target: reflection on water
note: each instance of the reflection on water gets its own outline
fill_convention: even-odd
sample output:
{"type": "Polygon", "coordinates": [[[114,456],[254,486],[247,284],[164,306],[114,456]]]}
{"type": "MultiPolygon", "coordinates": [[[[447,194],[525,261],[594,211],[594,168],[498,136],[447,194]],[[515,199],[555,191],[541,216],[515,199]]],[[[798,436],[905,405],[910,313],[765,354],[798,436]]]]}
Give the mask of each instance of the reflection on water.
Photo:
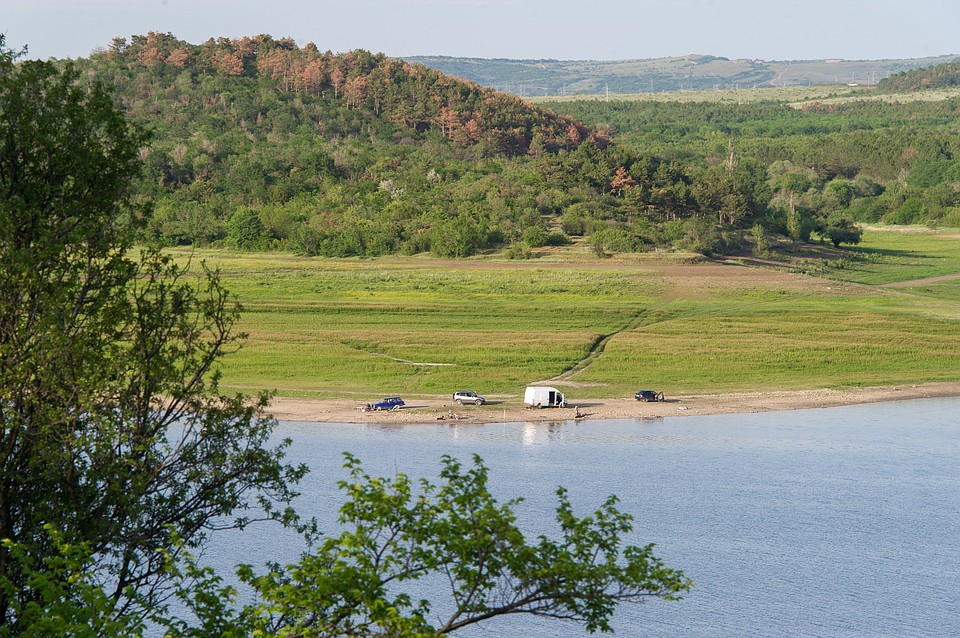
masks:
{"type": "MultiPolygon", "coordinates": [[[[960,399],[900,402],[832,409],[639,421],[634,420],[492,424],[354,425],[282,424],[279,435],[292,438],[291,460],[311,465],[299,508],[332,526],[340,499],[334,486],[344,475],[341,452],[348,451],[360,457],[369,473],[387,475],[399,472],[436,479],[440,457],[448,453],[465,461],[479,453],[491,470],[491,488],[500,500],[523,496],[519,521],[530,534],[554,532],[555,487],[565,485],[580,514],[590,511],[612,492],[637,520],[633,543],[655,542],[666,564],[684,569],[697,586],[682,603],[651,603],[621,608],[614,624],[620,636],[960,636],[960,430],[960,399]]],[[[208,558],[222,568],[255,555],[292,561],[300,550],[297,540],[265,526],[220,541],[208,558]]],[[[582,634],[576,626],[513,617],[488,624],[472,634],[542,637],[582,634]]]]}
{"type": "Polygon", "coordinates": [[[522,429],[522,443],[525,445],[535,445],[549,442],[554,443],[562,442],[572,427],[576,427],[576,423],[572,421],[540,421],[536,422],[527,422],[519,424],[522,429]]]}

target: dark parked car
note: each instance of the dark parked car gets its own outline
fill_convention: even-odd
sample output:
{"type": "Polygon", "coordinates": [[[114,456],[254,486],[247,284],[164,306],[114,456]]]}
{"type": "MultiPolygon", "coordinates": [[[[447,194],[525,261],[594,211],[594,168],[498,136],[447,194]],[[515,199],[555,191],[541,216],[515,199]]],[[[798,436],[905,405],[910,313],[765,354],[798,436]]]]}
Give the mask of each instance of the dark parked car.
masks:
{"type": "Polygon", "coordinates": [[[475,392],[469,391],[458,391],[453,394],[453,400],[460,405],[468,404],[483,405],[486,401],[484,397],[480,396],[475,392]]]}
{"type": "Polygon", "coordinates": [[[642,402],[653,402],[664,401],[664,397],[663,393],[658,393],[652,390],[642,390],[635,393],[635,399],[642,402]]]}
{"type": "Polygon", "coordinates": [[[374,410],[389,410],[398,408],[404,405],[404,401],[399,397],[388,397],[369,405],[369,409],[374,410]]]}

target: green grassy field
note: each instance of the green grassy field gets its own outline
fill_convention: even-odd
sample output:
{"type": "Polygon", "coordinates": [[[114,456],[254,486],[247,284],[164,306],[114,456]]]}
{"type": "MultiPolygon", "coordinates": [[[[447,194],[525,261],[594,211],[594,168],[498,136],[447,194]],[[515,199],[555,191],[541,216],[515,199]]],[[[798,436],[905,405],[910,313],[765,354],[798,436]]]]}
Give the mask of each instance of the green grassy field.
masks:
{"type": "Polygon", "coordinates": [[[868,284],[886,284],[956,274],[960,274],[960,232],[955,229],[932,230],[921,227],[901,227],[869,228],[861,245],[850,247],[851,259],[843,261],[844,268],[835,272],[837,276],[847,281],[868,284]]]}
{"type": "Polygon", "coordinates": [[[586,399],[629,396],[640,387],[654,387],[669,394],[859,386],[960,379],[960,280],[951,278],[910,284],[912,280],[960,273],[960,235],[949,233],[866,231],[863,244],[821,278],[714,265],[709,277],[697,266],[634,258],[563,262],[476,260],[446,261],[418,258],[379,260],[304,259],[275,254],[242,255],[208,251],[193,256],[215,264],[246,309],[240,328],[251,335],[241,351],[225,360],[224,386],[240,389],[276,389],[284,396],[373,398],[381,394],[442,395],[463,388],[494,395],[519,396],[526,384],[561,376],[555,383],[586,399]],[[604,345],[602,355],[583,362],[599,342],[604,345]]]}
{"type": "Polygon", "coordinates": [[[797,103],[802,104],[810,100],[829,101],[843,101],[861,99],[865,96],[872,96],[870,87],[849,87],[845,85],[825,85],[753,88],[669,91],[655,92],[604,94],[580,94],[561,96],[525,97],[528,101],[535,103],[552,102],[599,101],[637,101],[654,102],[747,104],[761,102],[797,103]]]}
{"type": "Polygon", "coordinates": [[[934,102],[951,99],[960,95],[960,88],[947,88],[901,93],[877,93],[875,88],[867,86],[850,87],[845,85],[824,84],[820,85],[731,89],[693,90],[635,93],[599,94],[579,94],[563,96],[536,96],[523,98],[533,103],[545,103],[591,101],[642,101],[647,102],[745,104],[764,102],[786,103],[795,108],[800,108],[812,101],[828,104],[846,104],[861,101],[876,101],[889,103],[934,102]]]}

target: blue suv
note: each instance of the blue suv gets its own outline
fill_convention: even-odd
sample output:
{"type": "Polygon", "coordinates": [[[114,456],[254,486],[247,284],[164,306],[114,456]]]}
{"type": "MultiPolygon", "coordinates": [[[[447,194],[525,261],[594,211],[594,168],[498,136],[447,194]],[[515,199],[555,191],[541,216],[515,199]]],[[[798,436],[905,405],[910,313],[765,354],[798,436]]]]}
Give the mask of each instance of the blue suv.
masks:
{"type": "Polygon", "coordinates": [[[369,409],[374,410],[387,410],[398,409],[405,405],[403,400],[399,397],[388,397],[369,405],[369,409]]]}

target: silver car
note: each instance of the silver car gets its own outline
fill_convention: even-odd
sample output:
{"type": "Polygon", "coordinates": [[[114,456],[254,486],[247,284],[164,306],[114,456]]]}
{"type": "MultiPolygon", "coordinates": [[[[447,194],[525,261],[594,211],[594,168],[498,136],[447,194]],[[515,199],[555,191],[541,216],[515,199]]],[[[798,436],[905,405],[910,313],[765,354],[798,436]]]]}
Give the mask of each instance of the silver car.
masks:
{"type": "Polygon", "coordinates": [[[472,391],[458,391],[453,394],[453,400],[459,405],[470,404],[481,405],[487,402],[485,398],[472,391]]]}

